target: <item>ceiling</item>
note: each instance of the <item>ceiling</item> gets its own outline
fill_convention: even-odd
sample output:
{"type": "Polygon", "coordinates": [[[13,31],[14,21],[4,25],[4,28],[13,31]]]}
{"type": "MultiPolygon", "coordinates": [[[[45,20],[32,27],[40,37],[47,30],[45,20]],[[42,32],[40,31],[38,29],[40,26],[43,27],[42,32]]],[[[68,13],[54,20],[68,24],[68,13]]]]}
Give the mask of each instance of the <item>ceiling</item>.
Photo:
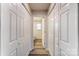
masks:
{"type": "Polygon", "coordinates": [[[29,5],[32,11],[48,11],[50,4],[51,3],[29,3],[29,5]]]}

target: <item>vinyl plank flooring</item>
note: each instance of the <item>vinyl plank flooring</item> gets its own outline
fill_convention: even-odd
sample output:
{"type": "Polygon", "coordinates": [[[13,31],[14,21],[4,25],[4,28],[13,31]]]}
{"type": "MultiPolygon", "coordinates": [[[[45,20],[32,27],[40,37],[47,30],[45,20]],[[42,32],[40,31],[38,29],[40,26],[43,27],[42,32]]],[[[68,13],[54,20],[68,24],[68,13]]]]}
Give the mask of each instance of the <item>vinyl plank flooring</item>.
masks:
{"type": "Polygon", "coordinates": [[[40,39],[36,39],[34,42],[34,49],[30,52],[29,56],[49,56],[49,52],[44,48],[43,48],[42,44],[42,40],[40,39]]]}

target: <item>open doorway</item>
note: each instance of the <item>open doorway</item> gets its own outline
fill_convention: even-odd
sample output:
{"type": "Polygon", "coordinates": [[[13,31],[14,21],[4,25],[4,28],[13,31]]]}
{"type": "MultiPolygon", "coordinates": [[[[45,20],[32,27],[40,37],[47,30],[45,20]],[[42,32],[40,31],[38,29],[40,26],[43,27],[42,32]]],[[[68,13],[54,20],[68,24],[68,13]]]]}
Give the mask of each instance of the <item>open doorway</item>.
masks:
{"type": "Polygon", "coordinates": [[[45,26],[44,28],[45,23],[45,19],[42,17],[34,17],[33,20],[33,39],[34,37],[33,41],[34,45],[34,49],[31,51],[29,55],[32,56],[48,56],[49,54],[47,50],[45,48],[45,44],[44,46],[45,42],[45,28],[44,30],[45,26]]]}
{"type": "Polygon", "coordinates": [[[34,43],[34,48],[43,48],[42,39],[42,18],[40,17],[34,17],[33,20],[33,31],[34,43]]]}

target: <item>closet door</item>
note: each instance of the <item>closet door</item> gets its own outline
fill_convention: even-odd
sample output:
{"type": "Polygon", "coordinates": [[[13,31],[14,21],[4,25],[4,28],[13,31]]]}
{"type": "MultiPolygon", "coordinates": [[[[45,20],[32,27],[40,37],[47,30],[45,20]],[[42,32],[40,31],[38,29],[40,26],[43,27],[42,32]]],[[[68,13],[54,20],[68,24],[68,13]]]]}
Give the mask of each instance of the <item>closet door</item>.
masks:
{"type": "Polygon", "coordinates": [[[17,47],[16,42],[17,42],[16,37],[16,14],[17,16],[16,11],[16,7],[17,5],[16,4],[12,4],[8,3],[9,4],[5,3],[2,3],[1,6],[1,55],[5,56],[6,54],[6,56],[10,55],[11,56],[15,56],[16,54],[17,47]]]}
{"type": "Polygon", "coordinates": [[[77,28],[78,30],[77,26],[77,22],[78,18],[77,20],[78,16],[77,18],[78,13],[77,15],[78,11],[77,6],[78,8],[77,4],[73,3],[75,4],[66,4],[62,3],[64,4],[60,4],[60,33],[61,31],[60,36],[61,36],[60,41],[60,55],[65,55],[66,57],[66,55],[70,56],[71,54],[71,56],[78,55],[78,49],[77,51],[78,47],[78,38],[77,35],[78,37],[78,32],[77,28]]]}

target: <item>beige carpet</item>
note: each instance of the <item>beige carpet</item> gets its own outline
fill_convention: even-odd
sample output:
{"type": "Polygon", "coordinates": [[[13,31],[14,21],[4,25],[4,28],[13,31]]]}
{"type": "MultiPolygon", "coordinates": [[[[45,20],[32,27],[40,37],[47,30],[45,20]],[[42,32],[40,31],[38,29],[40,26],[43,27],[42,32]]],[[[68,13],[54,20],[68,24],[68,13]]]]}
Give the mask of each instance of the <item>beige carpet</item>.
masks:
{"type": "Polygon", "coordinates": [[[48,56],[49,55],[48,51],[44,48],[43,48],[42,44],[42,40],[40,39],[36,39],[34,42],[34,49],[30,52],[29,56],[48,56]]]}

